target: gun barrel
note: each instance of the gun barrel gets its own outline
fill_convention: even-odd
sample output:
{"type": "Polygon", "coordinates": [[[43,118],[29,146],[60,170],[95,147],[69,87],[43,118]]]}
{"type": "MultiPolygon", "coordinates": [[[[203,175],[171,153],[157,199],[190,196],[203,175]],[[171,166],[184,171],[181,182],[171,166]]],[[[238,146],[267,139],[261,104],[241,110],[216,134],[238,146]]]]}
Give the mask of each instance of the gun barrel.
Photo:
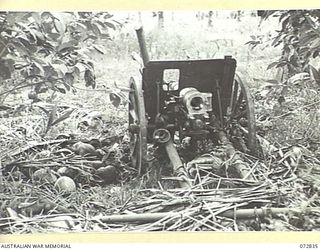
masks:
{"type": "Polygon", "coordinates": [[[149,61],[149,57],[148,52],[146,47],[146,43],[144,33],[142,25],[140,28],[136,29],[136,32],[139,44],[140,49],[140,53],[143,61],[144,67],[149,61]]]}

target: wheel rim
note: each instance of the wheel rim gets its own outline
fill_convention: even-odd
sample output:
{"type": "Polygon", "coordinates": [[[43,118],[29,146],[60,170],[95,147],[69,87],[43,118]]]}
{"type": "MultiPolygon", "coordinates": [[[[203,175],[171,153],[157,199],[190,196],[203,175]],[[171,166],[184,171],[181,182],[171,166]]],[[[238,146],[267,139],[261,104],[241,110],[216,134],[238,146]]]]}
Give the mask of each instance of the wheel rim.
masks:
{"type": "Polygon", "coordinates": [[[236,74],[234,80],[228,108],[227,120],[227,125],[229,128],[233,124],[241,125],[237,127],[240,128],[241,136],[245,135],[245,147],[253,153],[256,151],[256,128],[253,99],[251,97],[247,83],[242,79],[245,79],[238,74],[236,74]]]}
{"type": "Polygon", "coordinates": [[[132,165],[138,170],[139,176],[145,172],[145,167],[147,151],[147,126],[145,111],[144,100],[142,90],[142,85],[137,81],[133,78],[130,78],[129,109],[129,122],[130,144],[130,149],[132,165]]]}

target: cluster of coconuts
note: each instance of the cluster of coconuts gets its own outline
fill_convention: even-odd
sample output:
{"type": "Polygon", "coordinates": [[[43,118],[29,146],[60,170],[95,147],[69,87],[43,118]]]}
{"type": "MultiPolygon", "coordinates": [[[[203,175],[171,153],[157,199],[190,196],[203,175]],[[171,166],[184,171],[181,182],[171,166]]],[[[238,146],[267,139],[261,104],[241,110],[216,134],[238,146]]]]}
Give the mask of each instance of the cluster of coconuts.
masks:
{"type": "MultiPolygon", "coordinates": [[[[34,181],[43,182],[54,184],[54,188],[58,191],[65,194],[70,193],[76,191],[76,185],[74,181],[71,177],[77,174],[71,169],[73,168],[61,167],[57,172],[60,177],[56,176],[51,169],[47,168],[40,169],[34,172],[33,177],[34,181]]],[[[105,166],[101,161],[92,161],[92,166],[95,170],[95,175],[99,177],[98,182],[105,184],[109,184],[113,182],[116,178],[117,174],[116,169],[113,165],[109,165],[105,166]]],[[[72,150],[77,154],[82,156],[89,155],[96,155],[97,151],[91,144],[80,142],[78,142],[73,145],[72,150]]]]}
{"type": "MultiPolygon", "coordinates": [[[[113,182],[116,178],[117,172],[116,173],[116,168],[112,165],[105,165],[103,162],[99,161],[93,161],[92,160],[91,165],[95,170],[95,175],[99,177],[99,181],[98,182],[106,184],[109,184],[113,182]]],[[[75,143],[72,148],[73,151],[78,154],[82,156],[89,155],[103,155],[104,153],[102,149],[95,149],[95,147],[88,143],[85,143],[80,141],[80,142],[75,143]]]]}
{"type": "Polygon", "coordinates": [[[54,184],[54,188],[58,191],[62,193],[70,193],[76,191],[76,185],[74,181],[70,177],[66,176],[60,176],[58,179],[56,176],[53,172],[53,171],[48,168],[44,168],[38,170],[33,173],[33,177],[34,181],[50,183],[50,184],[54,184]]]}

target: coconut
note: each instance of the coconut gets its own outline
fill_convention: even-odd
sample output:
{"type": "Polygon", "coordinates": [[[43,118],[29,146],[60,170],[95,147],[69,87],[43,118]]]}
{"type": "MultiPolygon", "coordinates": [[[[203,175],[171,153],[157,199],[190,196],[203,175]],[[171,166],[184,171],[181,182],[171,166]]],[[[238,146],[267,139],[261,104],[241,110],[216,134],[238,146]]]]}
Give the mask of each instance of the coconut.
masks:
{"type": "Polygon", "coordinates": [[[60,176],[67,176],[71,178],[72,178],[78,174],[78,170],[74,169],[70,167],[62,166],[64,167],[62,167],[57,170],[57,174],[60,176]]]}
{"type": "Polygon", "coordinates": [[[76,191],[76,186],[74,181],[69,177],[65,176],[62,176],[58,178],[54,185],[55,189],[59,191],[60,192],[66,193],[70,193],[76,191]]]}
{"type": "Polygon", "coordinates": [[[80,141],[80,142],[75,143],[73,146],[73,148],[74,152],[82,156],[87,155],[85,154],[90,154],[95,155],[96,153],[95,149],[91,144],[85,143],[84,143],[80,141]]]}
{"type": "Polygon", "coordinates": [[[116,180],[117,174],[116,167],[111,165],[109,165],[107,166],[98,168],[95,172],[95,174],[98,178],[98,182],[100,182],[104,184],[110,184],[115,182],[116,180]]]}
{"type": "Polygon", "coordinates": [[[39,169],[34,172],[33,175],[33,179],[42,183],[48,182],[49,183],[55,183],[57,179],[57,178],[50,169],[42,168],[44,169],[39,169]]]}

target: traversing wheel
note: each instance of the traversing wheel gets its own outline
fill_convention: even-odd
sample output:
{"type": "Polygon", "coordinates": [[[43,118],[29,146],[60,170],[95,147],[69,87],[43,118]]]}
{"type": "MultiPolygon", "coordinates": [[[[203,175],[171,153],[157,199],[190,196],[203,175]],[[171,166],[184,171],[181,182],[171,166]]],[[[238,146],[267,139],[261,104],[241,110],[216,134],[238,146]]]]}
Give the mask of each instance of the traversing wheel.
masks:
{"type": "Polygon", "coordinates": [[[132,165],[138,170],[139,175],[143,174],[145,170],[147,151],[147,124],[146,117],[144,100],[142,88],[142,82],[138,81],[131,77],[129,82],[130,86],[129,101],[129,122],[130,144],[130,149],[132,165]]]}
{"type": "Polygon", "coordinates": [[[254,105],[253,100],[249,92],[249,89],[247,84],[243,77],[242,77],[237,73],[235,76],[232,88],[231,96],[229,105],[227,109],[227,120],[226,124],[229,134],[231,141],[237,141],[237,146],[241,148],[245,152],[249,151],[255,154],[256,150],[256,127],[254,109],[254,105]]]}

